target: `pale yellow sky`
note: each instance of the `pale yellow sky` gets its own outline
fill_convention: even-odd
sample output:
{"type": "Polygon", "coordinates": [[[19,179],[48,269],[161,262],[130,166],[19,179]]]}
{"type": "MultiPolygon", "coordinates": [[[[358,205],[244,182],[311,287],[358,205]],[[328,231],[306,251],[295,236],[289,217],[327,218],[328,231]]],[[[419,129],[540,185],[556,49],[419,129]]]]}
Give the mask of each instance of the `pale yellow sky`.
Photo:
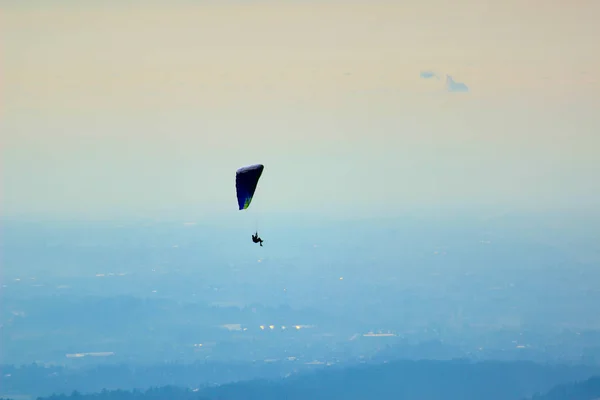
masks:
{"type": "Polygon", "coordinates": [[[0,28],[2,51],[1,79],[3,162],[3,214],[89,214],[172,208],[228,210],[232,170],[248,162],[266,163],[263,206],[285,210],[293,200],[311,207],[353,210],[359,207],[472,202],[477,203],[537,204],[548,199],[562,205],[593,204],[600,199],[600,190],[588,184],[600,167],[600,120],[596,112],[600,103],[599,1],[403,1],[241,2],[227,1],[77,2],[64,0],[49,2],[3,1],[0,28]],[[446,93],[444,85],[445,73],[468,85],[470,93],[446,93]],[[288,181],[303,175],[312,180],[311,186],[299,188],[288,181]],[[419,79],[422,70],[436,71],[443,79],[419,79]],[[362,192],[352,187],[352,176],[363,184],[362,192]],[[348,198],[346,206],[339,206],[339,198],[348,198]]]}

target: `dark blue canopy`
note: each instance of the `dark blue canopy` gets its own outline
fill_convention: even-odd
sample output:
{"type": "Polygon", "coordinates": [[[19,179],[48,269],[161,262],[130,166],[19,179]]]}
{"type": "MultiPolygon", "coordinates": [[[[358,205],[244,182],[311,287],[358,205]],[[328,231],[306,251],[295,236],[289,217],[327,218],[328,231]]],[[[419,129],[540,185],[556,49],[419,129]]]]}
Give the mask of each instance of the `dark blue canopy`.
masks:
{"type": "Polygon", "coordinates": [[[247,209],[251,202],[259,180],[264,169],[264,165],[260,164],[253,165],[247,166],[238,169],[236,172],[236,188],[239,210],[247,209]]]}

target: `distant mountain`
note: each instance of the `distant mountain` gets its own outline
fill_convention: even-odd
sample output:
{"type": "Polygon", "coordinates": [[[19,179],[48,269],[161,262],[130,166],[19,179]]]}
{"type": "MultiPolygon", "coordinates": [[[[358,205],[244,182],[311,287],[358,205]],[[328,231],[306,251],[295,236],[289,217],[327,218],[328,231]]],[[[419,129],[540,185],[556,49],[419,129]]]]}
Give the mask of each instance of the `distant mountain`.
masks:
{"type": "Polygon", "coordinates": [[[594,376],[584,381],[559,385],[554,388],[544,395],[534,395],[530,400],[596,400],[600,399],[600,376],[594,376]]]}
{"type": "MultiPolygon", "coordinates": [[[[93,395],[76,393],[46,397],[40,400],[64,400],[68,399],[91,400],[116,400],[137,399],[142,400],[164,398],[174,400],[203,399],[251,400],[256,399],[267,400],[276,399],[299,400],[341,399],[348,400],[369,399],[444,400],[448,399],[477,400],[516,400],[529,398],[536,393],[543,393],[557,385],[588,378],[585,367],[547,366],[526,362],[494,362],[474,363],[460,360],[450,361],[402,361],[373,365],[365,365],[349,368],[332,367],[328,369],[277,380],[254,380],[192,390],[169,387],[158,388],[147,391],[104,391],[93,395]]],[[[558,386],[546,396],[552,396],[553,392],[564,397],[535,397],[534,400],[567,400],[592,400],[593,397],[568,397],[580,391],[567,389],[577,385],[558,386]]],[[[600,380],[589,380],[586,387],[581,393],[600,393],[600,380]]]]}
{"type": "Polygon", "coordinates": [[[342,369],[332,369],[299,376],[278,382],[256,381],[224,385],[204,390],[202,394],[209,399],[286,399],[290,400],[313,399],[343,399],[347,400],[392,398],[410,400],[414,399],[427,400],[447,399],[502,400],[517,399],[547,390],[553,386],[552,382],[566,382],[576,380],[577,370],[564,366],[542,366],[527,362],[519,363],[485,362],[479,363],[457,360],[455,361],[401,361],[385,364],[371,365],[342,369]]]}

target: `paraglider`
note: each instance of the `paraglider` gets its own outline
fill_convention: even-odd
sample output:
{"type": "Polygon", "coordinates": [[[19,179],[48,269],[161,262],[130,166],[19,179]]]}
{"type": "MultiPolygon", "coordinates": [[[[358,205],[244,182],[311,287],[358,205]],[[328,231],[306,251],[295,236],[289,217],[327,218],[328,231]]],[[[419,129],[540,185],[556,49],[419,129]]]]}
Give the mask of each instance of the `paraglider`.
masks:
{"type": "Polygon", "coordinates": [[[261,248],[262,246],[263,240],[259,237],[257,231],[253,236],[252,234],[252,239],[254,243],[260,243],[261,248]]]}
{"type": "MultiPolygon", "coordinates": [[[[250,205],[254,196],[258,183],[264,169],[264,165],[260,164],[255,164],[239,168],[236,172],[236,191],[239,210],[246,210],[250,205]]],[[[262,248],[263,240],[258,236],[258,232],[251,236],[254,243],[259,243],[262,248]]]]}

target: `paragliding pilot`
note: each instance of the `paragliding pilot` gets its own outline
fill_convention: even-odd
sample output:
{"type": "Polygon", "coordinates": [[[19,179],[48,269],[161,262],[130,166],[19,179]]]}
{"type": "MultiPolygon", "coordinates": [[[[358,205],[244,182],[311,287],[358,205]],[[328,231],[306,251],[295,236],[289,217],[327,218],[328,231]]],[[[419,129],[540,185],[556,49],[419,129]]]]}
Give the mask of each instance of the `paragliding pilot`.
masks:
{"type": "Polygon", "coordinates": [[[255,243],[260,243],[261,248],[263,245],[263,240],[259,237],[257,231],[256,233],[252,235],[252,241],[255,243]]]}

